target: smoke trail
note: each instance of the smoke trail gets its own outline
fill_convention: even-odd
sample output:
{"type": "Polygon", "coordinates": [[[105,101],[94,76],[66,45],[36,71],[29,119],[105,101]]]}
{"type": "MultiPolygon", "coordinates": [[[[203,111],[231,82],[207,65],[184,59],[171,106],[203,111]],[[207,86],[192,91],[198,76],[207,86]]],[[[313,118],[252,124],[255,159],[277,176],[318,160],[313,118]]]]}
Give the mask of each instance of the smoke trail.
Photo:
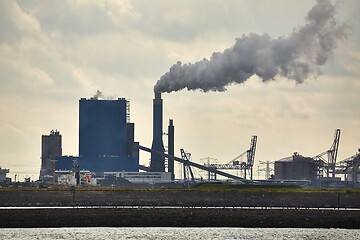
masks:
{"type": "Polygon", "coordinates": [[[112,96],[106,96],[99,90],[97,90],[93,97],[89,98],[95,100],[99,100],[100,98],[104,100],[113,100],[116,98],[112,96]]]}
{"type": "Polygon", "coordinates": [[[237,38],[235,44],[221,53],[215,51],[209,60],[205,59],[195,63],[183,64],[179,61],[171,67],[172,68],[159,79],[154,87],[154,92],[167,92],[178,91],[185,88],[189,90],[199,89],[205,92],[210,91],[225,91],[227,85],[235,83],[242,83],[255,74],[261,78],[264,82],[274,79],[278,75],[295,81],[301,83],[310,75],[316,75],[320,73],[320,66],[324,65],[337,45],[338,41],[346,38],[347,25],[337,23],[335,18],[336,6],[332,5],[329,0],[318,0],[310,11],[305,19],[305,24],[301,27],[295,30],[288,36],[275,39],[267,34],[260,35],[252,33],[237,38]]]}
{"type": "Polygon", "coordinates": [[[97,90],[93,97],[90,99],[98,100],[100,98],[104,98],[104,97],[103,93],[99,90],[97,90]]]}

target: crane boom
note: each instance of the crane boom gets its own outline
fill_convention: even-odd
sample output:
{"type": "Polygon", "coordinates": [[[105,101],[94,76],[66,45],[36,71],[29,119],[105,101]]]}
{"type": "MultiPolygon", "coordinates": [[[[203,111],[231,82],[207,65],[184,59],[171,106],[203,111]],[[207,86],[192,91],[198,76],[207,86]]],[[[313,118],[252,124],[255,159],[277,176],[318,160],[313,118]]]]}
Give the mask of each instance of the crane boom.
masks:
{"type": "Polygon", "coordinates": [[[335,169],[337,156],[338,152],[339,143],[340,139],[340,129],[336,129],[335,132],[334,140],[329,150],[327,150],[319,154],[314,157],[313,158],[320,163],[321,163],[326,166],[327,176],[328,177],[330,177],[330,173],[331,173],[333,178],[335,178],[335,173],[336,173],[335,169]],[[327,164],[326,161],[323,157],[325,155],[327,155],[327,164]]]}
{"type": "Polygon", "coordinates": [[[237,170],[243,170],[244,172],[244,177],[246,180],[246,171],[249,171],[250,175],[250,180],[252,180],[253,172],[252,168],[253,168],[254,163],[255,155],[257,140],[257,136],[253,135],[251,139],[250,145],[249,149],[239,155],[229,162],[225,164],[206,164],[207,167],[215,169],[237,170]],[[247,158],[247,162],[241,162],[237,160],[239,159],[245,155],[246,153],[247,158]]]}
{"type": "Polygon", "coordinates": [[[255,136],[252,136],[251,141],[250,148],[247,152],[247,165],[252,167],[254,163],[255,154],[257,141],[257,136],[253,135],[255,136]]]}
{"type": "Polygon", "coordinates": [[[195,183],[194,175],[193,174],[190,164],[190,159],[191,155],[190,153],[186,153],[184,149],[180,149],[182,159],[184,160],[183,164],[184,182],[185,185],[189,185],[187,183],[187,178],[189,178],[189,176],[187,176],[187,172],[189,172],[191,177],[191,182],[195,183]]]}
{"type": "Polygon", "coordinates": [[[227,163],[226,165],[239,165],[239,161],[236,161],[239,159],[243,157],[248,151],[248,150],[244,152],[239,155],[227,163]]]}
{"type": "Polygon", "coordinates": [[[339,144],[340,136],[340,129],[336,129],[335,132],[334,140],[332,145],[329,151],[328,152],[329,166],[332,172],[332,177],[335,178],[335,168],[337,156],[339,144]]]}
{"type": "Polygon", "coordinates": [[[253,172],[252,170],[254,162],[255,156],[256,147],[257,141],[257,137],[255,134],[251,139],[250,148],[247,152],[247,169],[249,169],[250,173],[250,178],[252,181],[253,172]]]}

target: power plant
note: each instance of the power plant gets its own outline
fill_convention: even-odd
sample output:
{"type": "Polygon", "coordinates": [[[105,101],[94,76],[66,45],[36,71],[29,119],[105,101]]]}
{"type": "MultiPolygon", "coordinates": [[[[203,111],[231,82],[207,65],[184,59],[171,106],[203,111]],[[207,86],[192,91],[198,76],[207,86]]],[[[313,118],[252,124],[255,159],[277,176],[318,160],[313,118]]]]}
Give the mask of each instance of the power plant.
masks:
{"type": "MultiPolygon", "coordinates": [[[[134,140],[135,123],[130,123],[130,103],[124,98],[119,98],[116,100],[109,100],[99,99],[99,96],[95,96],[89,99],[81,98],[79,101],[79,152],[78,156],[62,156],[61,135],[59,131],[51,131],[50,136],[42,136],[42,166],[40,175],[40,179],[53,183],[59,183],[59,179],[80,183],[81,178],[87,179],[92,177],[89,172],[93,173],[97,178],[102,178],[102,183],[109,182],[107,179],[116,178],[121,176],[126,177],[129,182],[147,182],[151,179],[161,181],[175,181],[174,166],[174,158],[170,156],[166,158],[167,164],[165,164],[165,160],[163,138],[163,110],[161,94],[156,92],[153,102],[153,140],[150,166],[145,168],[150,174],[139,172],[139,169],[143,169],[139,164],[139,143],[134,140]],[[167,165],[168,172],[164,175],[165,169],[165,165],[167,165]],[[77,180],[72,180],[68,175],[72,175],[77,180]]],[[[173,120],[169,120],[168,135],[168,153],[174,156],[174,129],[173,120]]]]}
{"type": "Polygon", "coordinates": [[[78,156],[62,156],[62,137],[59,131],[51,131],[50,135],[46,135],[42,136],[42,166],[40,175],[40,179],[47,182],[56,183],[64,181],[81,183],[80,178],[84,178],[83,182],[90,182],[91,173],[98,178],[104,180],[101,182],[108,182],[106,179],[122,176],[126,176],[128,182],[138,182],[143,178],[151,178],[155,181],[164,181],[175,182],[175,177],[174,162],[177,161],[187,165],[187,167],[194,167],[230,178],[239,180],[243,180],[243,178],[206,166],[191,162],[187,159],[179,158],[175,157],[174,140],[175,142],[174,129],[174,120],[169,118],[167,154],[163,142],[163,101],[161,97],[161,93],[155,93],[153,104],[153,137],[151,149],[139,145],[134,139],[134,134],[135,124],[130,122],[130,103],[124,98],[119,98],[116,100],[104,100],[97,97],[93,97],[89,99],[81,98],[79,101],[79,152],[78,156]],[[151,153],[150,167],[139,165],[139,150],[147,151],[151,153]],[[138,170],[144,170],[152,174],[147,174],[138,170]],[[130,174],[120,174],[122,172],[130,174]],[[72,179],[69,175],[73,175],[72,179]]]}
{"type": "Polygon", "coordinates": [[[71,170],[76,162],[81,170],[88,170],[96,174],[96,176],[103,176],[105,172],[119,172],[123,171],[130,172],[139,172],[139,152],[134,141],[134,133],[135,125],[129,121],[130,111],[129,102],[124,98],[119,98],[115,100],[101,100],[97,98],[93,98],[87,99],[83,98],[79,100],[79,156],[58,156],[55,158],[56,162],[56,170],[71,170]]]}
{"type": "Polygon", "coordinates": [[[292,156],[281,159],[274,162],[274,175],[267,174],[268,178],[264,180],[254,179],[253,169],[257,144],[258,135],[251,136],[249,148],[227,163],[209,163],[201,164],[194,162],[191,158],[191,153],[181,149],[181,158],[176,157],[174,144],[175,140],[174,125],[173,119],[169,119],[167,131],[167,147],[164,146],[163,138],[164,134],[163,127],[163,101],[161,93],[155,92],[153,102],[153,136],[151,148],[140,145],[135,139],[135,124],[130,122],[130,103],[124,98],[119,98],[115,100],[106,100],[93,97],[89,99],[81,98],[79,102],[79,156],[62,156],[61,135],[59,131],[51,131],[49,135],[42,136],[42,161],[40,179],[53,183],[62,184],[69,184],[114,185],[123,185],[135,183],[180,184],[187,186],[199,181],[220,181],[216,176],[221,176],[228,180],[240,183],[257,184],[270,184],[293,183],[305,186],[340,187],[342,178],[335,176],[340,174],[344,175],[348,186],[350,182],[356,185],[358,181],[359,155],[349,158],[344,161],[336,162],[340,138],[340,129],[336,129],[333,143],[329,149],[313,157],[305,157],[296,152],[292,156]],[[139,151],[144,151],[151,154],[149,166],[139,165],[139,151]],[[195,177],[193,167],[207,172],[207,179],[195,177]],[[175,161],[181,164],[182,175],[175,177],[175,161]]]}

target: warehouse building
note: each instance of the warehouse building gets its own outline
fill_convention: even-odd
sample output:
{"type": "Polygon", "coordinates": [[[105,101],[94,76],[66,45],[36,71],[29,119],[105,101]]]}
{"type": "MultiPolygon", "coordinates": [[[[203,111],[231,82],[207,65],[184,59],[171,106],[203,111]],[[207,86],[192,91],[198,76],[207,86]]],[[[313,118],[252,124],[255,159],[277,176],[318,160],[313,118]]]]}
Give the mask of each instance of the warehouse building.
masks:
{"type": "Polygon", "coordinates": [[[304,157],[295,152],[294,155],[277,161],[275,161],[275,179],[290,180],[316,180],[317,176],[317,165],[313,158],[304,157]]]}

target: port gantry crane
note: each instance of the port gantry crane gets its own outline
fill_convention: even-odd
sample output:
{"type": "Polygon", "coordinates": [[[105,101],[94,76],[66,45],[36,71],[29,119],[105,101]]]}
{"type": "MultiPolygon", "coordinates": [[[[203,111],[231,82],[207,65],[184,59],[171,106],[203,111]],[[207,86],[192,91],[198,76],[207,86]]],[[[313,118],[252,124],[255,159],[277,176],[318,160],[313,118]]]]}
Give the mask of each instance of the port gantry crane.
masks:
{"type": "Polygon", "coordinates": [[[190,163],[191,153],[185,152],[185,150],[184,149],[180,149],[181,154],[181,158],[182,158],[184,162],[183,163],[183,175],[184,185],[185,187],[189,187],[190,186],[190,182],[193,183],[195,183],[195,179],[192,171],[190,163]],[[191,180],[190,178],[191,176],[191,180]]]}
{"type": "Polygon", "coordinates": [[[352,181],[353,183],[357,183],[358,179],[358,176],[360,173],[359,169],[360,165],[360,149],[358,149],[358,151],[356,154],[341,161],[339,163],[336,167],[336,173],[339,174],[344,174],[345,176],[345,181],[352,181]]]}
{"type": "Polygon", "coordinates": [[[319,154],[312,158],[318,163],[318,173],[321,177],[323,170],[325,168],[328,179],[330,177],[330,173],[332,178],[336,178],[335,177],[336,170],[335,169],[337,156],[340,138],[340,129],[336,129],[333,143],[329,150],[327,150],[319,154]],[[327,160],[322,156],[327,155],[327,160]]]}
{"type": "MultiPolygon", "coordinates": [[[[255,155],[257,140],[257,136],[255,135],[253,136],[252,136],[249,149],[239,155],[229,162],[225,164],[218,164],[212,163],[205,164],[205,166],[211,169],[235,170],[242,170],[244,173],[244,179],[248,178],[247,177],[247,171],[249,172],[250,176],[250,180],[252,180],[253,176],[253,167],[254,163],[255,155]],[[245,162],[240,162],[239,159],[241,159],[246,153],[247,161],[245,162]]],[[[215,178],[216,180],[216,175],[215,178]]]]}

